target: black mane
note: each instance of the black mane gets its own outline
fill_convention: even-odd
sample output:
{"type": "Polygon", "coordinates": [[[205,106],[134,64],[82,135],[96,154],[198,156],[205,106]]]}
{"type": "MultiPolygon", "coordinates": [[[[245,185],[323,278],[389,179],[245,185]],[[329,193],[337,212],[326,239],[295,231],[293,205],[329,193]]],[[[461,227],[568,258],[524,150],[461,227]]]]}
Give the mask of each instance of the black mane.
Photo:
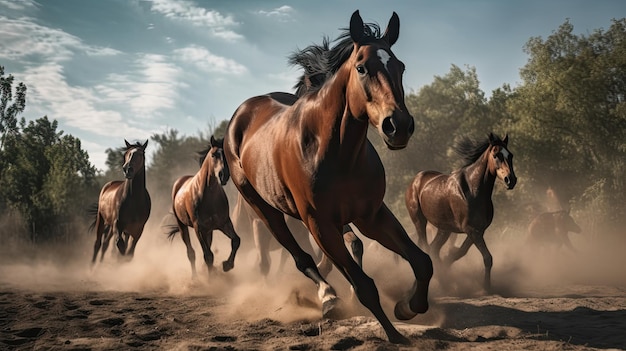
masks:
{"type": "MultiPolygon", "coordinates": [[[[334,46],[330,47],[330,41],[327,36],[323,37],[322,43],[311,45],[302,50],[296,51],[288,57],[289,64],[293,66],[298,66],[305,71],[294,86],[296,96],[300,97],[308,93],[316,91],[331,77],[335,74],[344,62],[348,59],[352,52],[353,48],[353,42],[348,28],[342,28],[343,33],[334,40],[334,46]]],[[[364,35],[358,44],[366,44],[382,38],[380,28],[377,24],[367,23],[363,27],[364,35]]]]}
{"type": "Polygon", "coordinates": [[[493,137],[493,141],[490,142],[490,138],[482,139],[481,140],[475,139],[465,136],[462,137],[455,142],[453,149],[462,159],[464,163],[463,167],[467,166],[473,163],[478,160],[488,147],[492,144],[503,144],[502,140],[496,134],[491,134],[493,137]]]}

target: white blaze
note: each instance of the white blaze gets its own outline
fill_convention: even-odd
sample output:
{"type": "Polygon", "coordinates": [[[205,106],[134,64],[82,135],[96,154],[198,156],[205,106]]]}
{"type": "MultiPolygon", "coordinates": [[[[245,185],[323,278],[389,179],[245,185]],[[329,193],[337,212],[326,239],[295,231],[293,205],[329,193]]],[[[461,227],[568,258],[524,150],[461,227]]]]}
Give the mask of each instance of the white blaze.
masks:
{"type": "Polygon", "coordinates": [[[377,54],[379,58],[383,64],[386,70],[388,70],[387,65],[388,62],[390,58],[390,56],[387,51],[383,50],[384,49],[379,49],[377,52],[377,54]]]}

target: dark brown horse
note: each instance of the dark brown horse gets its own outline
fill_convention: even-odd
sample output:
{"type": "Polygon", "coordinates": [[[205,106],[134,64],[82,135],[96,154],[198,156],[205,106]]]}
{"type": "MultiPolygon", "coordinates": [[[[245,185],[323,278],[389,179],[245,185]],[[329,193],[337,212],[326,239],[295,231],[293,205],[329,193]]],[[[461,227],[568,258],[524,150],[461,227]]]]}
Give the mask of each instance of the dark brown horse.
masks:
{"type": "Polygon", "coordinates": [[[125,140],[126,148],[124,155],[123,169],[125,180],[110,181],[102,187],[98,201],[97,210],[93,211],[95,215],[95,220],[90,227],[95,228],[97,237],[94,246],[92,265],[95,263],[98,252],[102,246],[101,262],[108,247],[110,239],[116,235],[118,249],[120,253],[132,259],[137,243],[141,236],[151,210],[151,199],[146,189],[145,168],[145,150],[148,140],[143,145],[139,143],[131,144],[125,140]],[[127,249],[131,236],[133,240],[127,251],[127,249]]]}
{"type": "Polygon", "coordinates": [[[383,36],[375,25],[365,25],[357,10],[351,17],[349,31],[338,39],[332,49],[327,44],[310,46],[295,55],[314,65],[303,65],[304,69],[322,68],[318,76],[324,84],[300,97],[286,93],[272,93],[247,99],[235,112],[229,124],[223,144],[234,184],[281,245],[291,253],[298,269],[317,284],[325,316],[332,312],[338,301],[335,291],[321,275],[312,257],[302,250],[286,225],[284,213],[302,220],[321,249],[352,285],[358,298],[380,322],[390,341],[397,343],[409,343],[408,339],[398,332],[383,311],[376,286],[353,259],[343,242],[342,227],[351,222],[364,234],[408,260],[414,272],[415,283],[406,297],[395,306],[396,318],[407,320],[428,309],[427,293],[432,271],[432,263],[429,257],[412,242],[399,222],[383,202],[386,185],[384,168],[377,153],[367,138],[368,123],[375,127],[388,147],[395,150],[405,148],[414,130],[414,122],[405,105],[402,78],[404,65],[390,49],[399,37],[399,17],[394,13],[383,36]]]}
{"type": "Polygon", "coordinates": [[[473,243],[482,254],[485,268],[484,287],[489,292],[491,285],[491,277],[492,257],[484,240],[484,232],[492,222],[494,210],[491,198],[496,178],[501,179],[509,189],[513,189],[517,181],[513,167],[513,154],[507,149],[508,135],[502,140],[490,133],[486,141],[477,141],[463,137],[455,146],[455,151],[465,160],[465,166],[449,175],[434,171],[423,171],[418,173],[407,190],[405,196],[406,206],[417,231],[419,246],[429,252],[434,259],[439,260],[439,252],[444,243],[449,239],[451,233],[466,233],[467,236],[460,248],[456,248],[443,262],[449,265],[464,256],[473,243]],[[426,226],[428,221],[438,229],[437,233],[430,246],[427,241],[426,226]]]}
{"type": "MultiPolygon", "coordinates": [[[[281,271],[287,257],[288,252],[275,240],[263,222],[239,194],[232,213],[232,219],[238,233],[252,233],[252,238],[256,249],[259,255],[260,271],[265,277],[270,269],[270,251],[281,249],[280,261],[278,270],[281,271]]],[[[309,238],[309,232],[301,221],[297,220],[285,214],[285,220],[289,227],[295,239],[304,251],[315,256],[316,261],[319,257],[311,245],[309,238]]],[[[350,226],[346,224],[343,228],[343,233],[344,241],[350,246],[354,258],[359,266],[362,266],[363,247],[363,243],[355,234],[350,226]]],[[[325,255],[321,255],[321,259],[318,264],[318,268],[323,277],[328,275],[332,269],[332,263],[325,255]]]]}
{"type": "Polygon", "coordinates": [[[551,247],[558,249],[562,246],[564,246],[572,251],[576,252],[569,239],[568,232],[579,233],[583,232],[580,227],[570,215],[568,210],[560,210],[553,212],[545,212],[540,214],[531,221],[528,228],[528,235],[527,240],[529,244],[538,247],[551,247]]]}
{"type": "Polygon", "coordinates": [[[226,184],[230,176],[229,169],[223,154],[223,140],[217,140],[212,135],[208,149],[199,153],[200,170],[194,175],[185,175],[176,180],[172,189],[172,208],[178,225],[171,227],[168,234],[171,238],[179,231],[187,249],[187,255],[191,265],[193,279],[197,278],[195,263],[195,252],[191,245],[188,227],[193,227],[202,248],[205,262],[210,272],[213,268],[214,255],[211,250],[213,231],[218,229],[231,239],[231,252],[227,260],[222,263],[223,271],[227,272],[234,267],[234,259],[240,244],[240,239],[235,231],[229,215],[229,206],[226,194],[222,186],[226,184]]]}

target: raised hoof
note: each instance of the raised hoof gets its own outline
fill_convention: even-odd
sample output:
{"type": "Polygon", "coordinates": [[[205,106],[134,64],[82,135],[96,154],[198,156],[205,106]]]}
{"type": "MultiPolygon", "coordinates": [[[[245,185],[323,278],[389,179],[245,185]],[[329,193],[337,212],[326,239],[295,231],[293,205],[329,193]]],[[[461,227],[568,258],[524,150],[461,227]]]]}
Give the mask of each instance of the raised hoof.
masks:
{"type": "Polygon", "coordinates": [[[342,318],[342,314],[339,307],[340,305],[340,299],[336,297],[325,301],[322,305],[322,317],[329,319],[338,320],[342,318]]]}
{"type": "Polygon", "coordinates": [[[223,267],[223,271],[226,272],[227,272],[234,268],[234,263],[230,263],[229,261],[225,261],[222,263],[223,267]]]}
{"type": "Polygon", "coordinates": [[[396,305],[394,309],[394,313],[395,317],[399,320],[409,320],[413,318],[417,315],[417,313],[412,311],[408,303],[401,301],[396,304],[396,305]]]}

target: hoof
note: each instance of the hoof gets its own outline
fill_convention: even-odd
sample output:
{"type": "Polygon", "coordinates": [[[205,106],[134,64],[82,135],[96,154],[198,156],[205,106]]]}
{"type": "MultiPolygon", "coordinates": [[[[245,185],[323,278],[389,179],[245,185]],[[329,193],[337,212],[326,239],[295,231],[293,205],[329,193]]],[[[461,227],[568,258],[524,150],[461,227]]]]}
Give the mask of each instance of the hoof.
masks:
{"type": "Polygon", "coordinates": [[[391,343],[398,344],[407,345],[411,345],[411,343],[410,339],[409,339],[398,332],[396,332],[398,333],[392,336],[388,336],[388,338],[391,343]]]}
{"type": "Polygon", "coordinates": [[[223,267],[223,271],[226,272],[227,272],[234,268],[234,264],[229,262],[230,261],[225,261],[222,263],[223,267]]]}
{"type": "Polygon", "coordinates": [[[341,319],[341,314],[339,306],[340,304],[340,299],[336,297],[333,298],[328,300],[322,303],[322,317],[324,318],[338,320],[336,319],[341,319]]]}
{"type": "Polygon", "coordinates": [[[412,311],[408,303],[403,301],[399,301],[396,305],[394,309],[394,313],[395,317],[399,320],[409,320],[413,318],[417,315],[417,313],[412,311]]]}

